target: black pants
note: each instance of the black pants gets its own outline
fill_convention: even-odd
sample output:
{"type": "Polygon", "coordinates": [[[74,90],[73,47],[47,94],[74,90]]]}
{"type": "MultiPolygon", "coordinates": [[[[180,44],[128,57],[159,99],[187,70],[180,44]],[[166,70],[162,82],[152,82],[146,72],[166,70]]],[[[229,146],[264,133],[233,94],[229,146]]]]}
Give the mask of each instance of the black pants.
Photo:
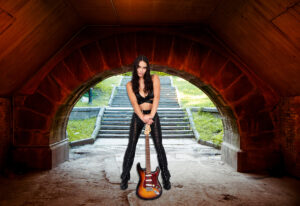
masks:
{"type": "MultiPolygon", "coordinates": [[[[124,156],[123,167],[123,171],[121,175],[122,180],[129,180],[130,178],[130,172],[132,165],[134,161],[135,152],[137,143],[142,130],[145,125],[145,124],[134,111],[133,113],[130,127],[129,140],[128,145],[124,156]]],[[[153,123],[150,125],[151,131],[150,133],[154,143],[157,154],[158,162],[160,167],[163,180],[169,180],[170,176],[171,176],[168,169],[168,165],[166,155],[164,148],[162,144],[162,138],[161,127],[159,117],[157,111],[155,115],[153,118],[153,123]]],[[[148,114],[152,111],[150,110],[142,110],[143,114],[148,114]]]]}

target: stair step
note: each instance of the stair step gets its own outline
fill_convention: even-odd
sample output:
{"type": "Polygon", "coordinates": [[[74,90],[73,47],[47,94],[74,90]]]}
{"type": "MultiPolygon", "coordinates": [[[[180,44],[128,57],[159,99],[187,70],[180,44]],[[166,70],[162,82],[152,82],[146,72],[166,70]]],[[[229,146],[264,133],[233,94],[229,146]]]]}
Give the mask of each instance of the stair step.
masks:
{"type": "MultiPolygon", "coordinates": [[[[127,116],[129,117],[120,118],[116,117],[114,118],[110,117],[106,117],[101,120],[102,121],[114,121],[118,122],[127,121],[131,121],[131,116],[127,116]]],[[[160,118],[160,122],[172,122],[176,121],[179,122],[177,121],[182,122],[187,121],[188,123],[189,119],[187,118],[160,118]]]]}
{"type": "MultiPolygon", "coordinates": [[[[131,107],[120,107],[118,108],[106,107],[105,111],[114,111],[118,110],[123,111],[133,111],[133,108],[131,107]]],[[[157,110],[158,112],[163,111],[185,111],[185,109],[181,108],[158,108],[157,110]]]]}
{"type": "MultiPolygon", "coordinates": [[[[124,125],[126,126],[118,125],[101,125],[101,130],[128,130],[130,129],[130,125],[124,125]]],[[[188,126],[176,126],[162,125],[161,128],[163,130],[190,130],[190,127],[188,126]]]]}
{"type": "MultiPolygon", "coordinates": [[[[129,115],[133,114],[133,111],[119,110],[106,110],[105,109],[104,114],[120,114],[122,111],[122,114],[131,114],[129,115]]],[[[157,112],[159,115],[162,114],[164,115],[169,114],[186,114],[185,111],[181,110],[173,111],[163,111],[157,110],[157,112]]]]}
{"type": "MultiPolygon", "coordinates": [[[[101,121],[101,125],[117,125],[115,124],[120,125],[130,125],[131,122],[129,121],[120,121],[122,122],[118,121],[101,121]]],[[[164,122],[160,121],[161,126],[170,125],[170,126],[181,125],[189,125],[189,122],[164,122]]]]}
{"type": "MultiPolygon", "coordinates": [[[[179,104],[177,103],[173,103],[163,104],[159,103],[159,107],[163,107],[163,106],[167,107],[170,106],[168,107],[175,106],[179,107],[179,104]]],[[[124,106],[128,107],[132,106],[130,103],[126,103],[122,104],[118,103],[119,104],[115,103],[112,103],[112,106],[118,106],[119,107],[124,106]]]]}
{"type": "MultiPolygon", "coordinates": [[[[161,119],[166,118],[164,119],[173,118],[183,118],[187,116],[184,114],[158,114],[159,118],[161,119]]],[[[132,115],[133,114],[103,114],[103,119],[109,117],[111,118],[116,117],[120,117],[125,118],[132,115]]]]}
{"type": "MultiPolygon", "coordinates": [[[[162,134],[193,134],[193,131],[191,130],[162,130],[162,134]]],[[[99,131],[99,134],[129,134],[129,131],[131,130],[103,130],[99,131]]],[[[142,129],[141,134],[144,134],[145,129],[142,129]]]]}
{"type": "MultiPolygon", "coordinates": [[[[127,138],[130,136],[127,134],[101,134],[97,135],[97,138],[127,138]]],[[[192,134],[172,134],[168,135],[163,135],[163,138],[194,138],[194,135],[192,134]]],[[[142,134],[138,137],[143,138],[145,138],[145,136],[146,135],[142,134]]]]}
{"type": "MultiPolygon", "coordinates": [[[[159,99],[160,103],[162,101],[174,101],[178,100],[177,97],[173,97],[169,96],[171,97],[163,96],[165,97],[160,97],[160,101],[159,99]]],[[[129,97],[127,96],[114,96],[113,101],[125,100],[129,100],[129,97]]]]}
{"type": "MultiPolygon", "coordinates": [[[[114,99],[112,103],[115,104],[131,104],[130,100],[127,98],[128,99],[123,98],[125,99],[114,99]]],[[[164,100],[159,100],[159,104],[168,104],[170,103],[174,104],[178,104],[178,101],[177,100],[173,100],[169,99],[169,100],[164,99],[166,100],[162,99],[164,100]]]]}

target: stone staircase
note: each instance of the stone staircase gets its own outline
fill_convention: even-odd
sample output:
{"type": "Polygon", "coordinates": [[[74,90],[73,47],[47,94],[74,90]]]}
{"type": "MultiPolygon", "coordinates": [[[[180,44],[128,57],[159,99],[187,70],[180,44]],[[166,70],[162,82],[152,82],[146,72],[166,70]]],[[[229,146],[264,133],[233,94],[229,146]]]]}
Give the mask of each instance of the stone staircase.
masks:
{"type": "MultiPolygon", "coordinates": [[[[194,134],[190,127],[189,119],[185,110],[181,108],[178,102],[176,88],[172,86],[171,77],[164,76],[160,78],[161,89],[159,106],[157,110],[158,114],[160,118],[162,133],[163,138],[194,138],[194,134]]],[[[126,87],[127,82],[131,80],[131,77],[125,76],[122,80],[119,86],[115,88],[112,101],[110,106],[106,107],[101,120],[101,126],[97,138],[128,138],[132,114],[134,112],[131,104],[127,94],[126,87]]],[[[140,136],[141,138],[145,138],[144,131],[144,127],[140,136]]]]}

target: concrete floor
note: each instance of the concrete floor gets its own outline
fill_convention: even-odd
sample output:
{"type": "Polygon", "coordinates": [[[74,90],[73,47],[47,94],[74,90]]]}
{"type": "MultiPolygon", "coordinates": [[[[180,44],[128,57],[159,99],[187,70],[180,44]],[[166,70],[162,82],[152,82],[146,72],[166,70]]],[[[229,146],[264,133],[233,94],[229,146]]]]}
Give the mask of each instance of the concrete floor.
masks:
{"type": "MultiPolygon", "coordinates": [[[[33,205],[53,205],[57,206],[80,205],[178,205],[257,205],[300,205],[300,181],[289,177],[276,178],[265,175],[258,175],[238,173],[220,160],[220,151],[198,144],[193,140],[173,140],[167,139],[163,140],[169,163],[172,187],[170,191],[164,190],[160,198],[152,201],[141,200],[136,196],[135,191],[138,180],[136,169],[137,162],[141,162],[143,168],[145,164],[144,151],[144,139],[140,139],[137,146],[135,162],[131,171],[131,178],[127,191],[120,190],[120,176],[123,157],[128,139],[98,139],[95,144],[78,147],[70,150],[70,160],[49,171],[30,172],[25,174],[16,174],[8,171],[5,176],[0,177],[0,205],[18,205],[22,206],[33,205]]],[[[158,165],[155,151],[151,139],[151,165],[152,171],[158,165]]]]}

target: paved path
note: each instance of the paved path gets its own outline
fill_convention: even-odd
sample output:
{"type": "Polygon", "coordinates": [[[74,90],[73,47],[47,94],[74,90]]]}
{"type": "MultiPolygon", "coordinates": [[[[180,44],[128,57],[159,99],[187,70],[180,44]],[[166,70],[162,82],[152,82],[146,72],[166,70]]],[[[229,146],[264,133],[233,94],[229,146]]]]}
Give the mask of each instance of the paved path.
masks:
{"type": "MultiPolygon", "coordinates": [[[[97,139],[94,145],[87,145],[71,149],[70,154],[70,160],[49,171],[33,172],[22,175],[18,175],[8,172],[5,177],[0,177],[0,205],[64,205],[85,205],[89,206],[108,205],[173,205],[177,206],[186,205],[252,205],[258,206],[273,205],[299,205],[300,181],[288,177],[276,178],[264,175],[255,175],[238,173],[221,161],[219,151],[206,146],[196,144],[194,139],[164,139],[163,141],[167,155],[171,177],[172,188],[168,191],[164,190],[162,195],[159,199],[151,201],[145,201],[138,198],[135,194],[135,190],[138,179],[135,167],[137,162],[141,162],[144,167],[144,148],[143,143],[144,139],[140,139],[137,146],[135,162],[131,172],[132,177],[127,190],[120,190],[120,172],[127,141],[126,139],[97,139]]],[[[151,143],[152,167],[153,169],[157,164],[155,151],[151,143]]]]}

